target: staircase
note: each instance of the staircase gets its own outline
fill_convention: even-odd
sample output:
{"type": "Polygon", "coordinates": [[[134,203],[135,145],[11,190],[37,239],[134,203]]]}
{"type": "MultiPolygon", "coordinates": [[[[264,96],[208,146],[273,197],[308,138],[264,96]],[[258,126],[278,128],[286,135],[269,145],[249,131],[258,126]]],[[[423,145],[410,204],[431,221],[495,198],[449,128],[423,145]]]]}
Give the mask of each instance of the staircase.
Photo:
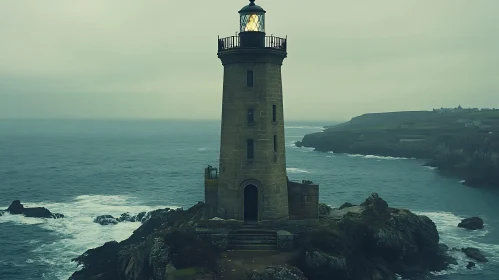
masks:
{"type": "Polygon", "coordinates": [[[261,251],[272,251],[277,249],[277,235],[276,231],[259,229],[256,225],[246,224],[237,229],[229,234],[229,250],[235,250],[242,251],[240,250],[261,251]]]}

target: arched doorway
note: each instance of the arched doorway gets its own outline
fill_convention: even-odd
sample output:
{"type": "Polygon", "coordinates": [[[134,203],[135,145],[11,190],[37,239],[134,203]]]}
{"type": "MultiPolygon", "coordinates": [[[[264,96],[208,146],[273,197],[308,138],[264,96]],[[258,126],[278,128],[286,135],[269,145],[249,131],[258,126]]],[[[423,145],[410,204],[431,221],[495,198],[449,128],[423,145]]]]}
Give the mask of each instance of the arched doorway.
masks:
{"type": "Polygon", "coordinates": [[[258,219],[258,188],[254,185],[249,184],[251,185],[247,185],[244,189],[244,221],[257,221],[258,219]]]}

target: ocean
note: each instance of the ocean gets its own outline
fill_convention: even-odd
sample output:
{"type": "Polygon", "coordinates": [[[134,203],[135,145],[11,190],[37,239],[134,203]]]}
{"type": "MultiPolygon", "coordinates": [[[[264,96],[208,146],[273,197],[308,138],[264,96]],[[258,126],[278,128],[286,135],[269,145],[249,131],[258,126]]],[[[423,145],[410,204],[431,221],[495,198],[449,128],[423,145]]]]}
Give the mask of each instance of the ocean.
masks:
{"type": "MultiPolygon", "coordinates": [[[[46,279],[51,280],[67,279],[77,268],[71,259],[110,240],[125,240],[141,224],[128,222],[112,226],[102,226],[92,222],[96,216],[107,214],[118,216],[125,212],[135,213],[168,207],[188,207],[203,199],[203,172],[207,165],[218,166],[220,123],[215,121],[143,120],[0,120],[0,209],[6,209],[14,199],[19,199],[27,207],[42,206],[67,216],[63,219],[48,220],[9,215],[0,216],[0,280],[46,279]]],[[[309,133],[320,131],[329,122],[305,123],[286,122],[287,173],[291,180],[311,180],[320,185],[320,201],[336,207],[345,202],[360,203],[375,191],[392,206],[406,208],[429,217],[437,224],[442,242],[452,247],[476,247],[483,251],[490,261],[470,271],[464,267],[468,260],[462,254],[456,253],[459,265],[436,275],[432,278],[460,280],[474,279],[499,280],[499,191],[466,187],[456,178],[440,176],[435,170],[422,166],[422,160],[315,152],[308,148],[296,148],[293,143],[309,133]],[[485,221],[485,229],[473,232],[456,227],[461,218],[480,215],[485,221]]]]}

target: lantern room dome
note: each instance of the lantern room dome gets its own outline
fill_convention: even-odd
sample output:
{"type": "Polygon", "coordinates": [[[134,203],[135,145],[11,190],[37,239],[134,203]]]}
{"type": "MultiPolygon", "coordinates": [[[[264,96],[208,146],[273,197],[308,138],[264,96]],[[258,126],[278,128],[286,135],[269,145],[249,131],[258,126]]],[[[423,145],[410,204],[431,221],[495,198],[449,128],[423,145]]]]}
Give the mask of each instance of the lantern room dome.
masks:
{"type": "Polygon", "coordinates": [[[239,12],[241,14],[259,13],[266,13],[266,12],[262,7],[255,4],[255,0],[250,0],[250,4],[243,7],[239,12]]]}

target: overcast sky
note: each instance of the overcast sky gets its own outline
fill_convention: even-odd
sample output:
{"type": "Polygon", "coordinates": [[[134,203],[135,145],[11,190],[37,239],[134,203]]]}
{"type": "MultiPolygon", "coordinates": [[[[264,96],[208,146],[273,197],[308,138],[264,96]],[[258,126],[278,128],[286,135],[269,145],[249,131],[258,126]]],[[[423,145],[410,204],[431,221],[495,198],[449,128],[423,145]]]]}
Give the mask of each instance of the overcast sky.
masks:
{"type": "MultiPolygon", "coordinates": [[[[221,114],[222,80],[223,68],[217,57],[217,36],[233,36],[238,29],[238,10],[249,2],[242,0],[177,1],[167,0],[42,0],[0,0],[0,118],[198,118],[219,119],[221,114]]],[[[289,120],[345,120],[362,113],[373,112],[428,109],[461,105],[465,107],[499,107],[499,0],[389,0],[367,1],[321,0],[256,0],[267,12],[267,35],[288,36],[288,57],[283,64],[283,78],[285,118],[289,120]]]]}

